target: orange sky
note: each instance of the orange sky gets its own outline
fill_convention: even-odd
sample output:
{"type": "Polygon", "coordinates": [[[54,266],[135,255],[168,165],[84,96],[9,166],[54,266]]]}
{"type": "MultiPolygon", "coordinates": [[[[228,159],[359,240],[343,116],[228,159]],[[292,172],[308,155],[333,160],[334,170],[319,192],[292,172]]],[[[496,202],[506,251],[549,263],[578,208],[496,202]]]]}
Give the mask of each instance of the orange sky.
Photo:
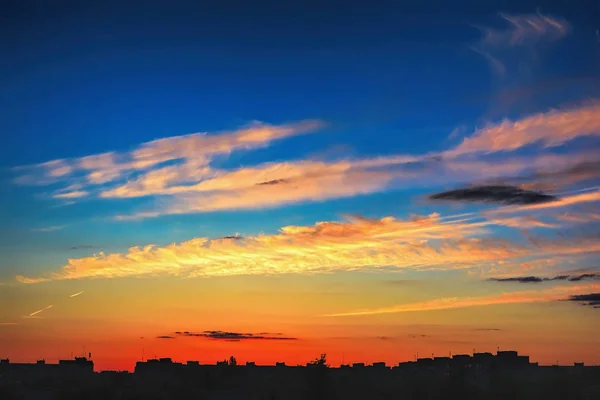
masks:
{"type": "MultiPolygon", "coordinates": [[[[404,274],[396,274],[393,281],[377,273],[350,273],[312,276],[232,277],[193,280],[176,278],[72,281],[10,287],[3,291],[3,303],[11,298],[27,299],[14,305],[12,311],[26,316],[39,305],[48,303],[54,306],[37,314],[35,319],[19,318],[16,325],[0,326],[0,341],[11,345],[0,349],[0,356],[16,361],[33,361],[42,357],[49,362],[90,351],[97,369],[131,370],[142,357],[170,357],[177,361],[198,360],[203,363],[213,363],[233,355],[241,362],[254,361],[260,364],[273,364],[280,360],[292,365],[305,363],[325,351],[331,364],[384,361],[391,365],[420,356],[468,353],[474,351],[495,351],[496,347],[516,349],[542,364],[582,362],[600,363],[600,341],[595,334],[600,325],[593,308],[557,301],[516,304],[501,304],[342,317],[322,316],[342,310],[360,309],[366,305],[409,303],[432,296],[449,298],[452,284],[460,285],[460,291],[470,290],[478,281],[464,281],[464,272],[450,272],[440,275],[433,272],[426,282],[404,274]],[[242,340],[238,342],[175,335],[176,331],[201,332],[206,329],[258,334],[264,332],[294,338],[298,340],[242,340]],[[174,336],[174,339],[158,339],[157,336],[174,336]],[[83,291],[73,299],[68,295],[83,291]]],[[[521,293],[532,293],[532,288],[524,288],[521,293]]],[[[481,292],[481,298],[488,298],[489,294],[481,292]]]]}

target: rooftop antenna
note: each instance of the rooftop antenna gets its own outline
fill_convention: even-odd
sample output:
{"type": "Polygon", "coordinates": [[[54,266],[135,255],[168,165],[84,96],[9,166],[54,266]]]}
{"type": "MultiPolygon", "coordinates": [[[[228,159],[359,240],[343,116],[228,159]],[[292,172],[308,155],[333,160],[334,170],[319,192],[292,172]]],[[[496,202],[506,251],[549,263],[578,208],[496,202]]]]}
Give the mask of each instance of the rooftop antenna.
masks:
{"type": "Polygon", "coordinates": [[[143,363],[144,359],[144,350],[145,350],[143,347],[142,352],[142,360],[141,360],[143,363]]]}

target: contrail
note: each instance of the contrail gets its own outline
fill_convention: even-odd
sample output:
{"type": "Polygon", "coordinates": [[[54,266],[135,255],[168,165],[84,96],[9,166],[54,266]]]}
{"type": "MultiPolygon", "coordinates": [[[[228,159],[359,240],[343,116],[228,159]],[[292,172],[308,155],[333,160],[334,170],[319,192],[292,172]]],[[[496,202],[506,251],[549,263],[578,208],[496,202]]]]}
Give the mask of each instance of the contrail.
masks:
{"type": "Polygon", "coordinates": [[[0,326],[9,325],[17,325],[17,323],[15,322],[0,322],[0,326]]]}
{"type": "Polygon", "coordinates": [[[34,312],[28,315],[30,317],[40,313],[48,309],[53,307],[54,306],[50,305],[44,308],[34,312]]]}
{"type": "Polygon", "coordinates": [[[70,298],[78,296],[83,293],[85,292],[83,291],[76,293],[69,296],[70,298]]]}

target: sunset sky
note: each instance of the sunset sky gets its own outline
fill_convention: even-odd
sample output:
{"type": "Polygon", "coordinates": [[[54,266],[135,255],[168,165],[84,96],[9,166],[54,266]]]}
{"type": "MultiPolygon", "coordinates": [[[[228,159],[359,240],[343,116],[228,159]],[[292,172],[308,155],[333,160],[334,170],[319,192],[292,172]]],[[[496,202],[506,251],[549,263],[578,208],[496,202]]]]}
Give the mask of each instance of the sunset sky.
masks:
{"type": "Polygon", "coordinates": [[[213,363],[233,355],[241,362],[303,364],[325,352],[330,364],[383,361],[391,364],[425,356],[514,349],[543,364],[600,363],[600,117],[600,7],[581,1],[558,7],[555,2],[453,2],[450,9],[441,2],[245,2],[153,2],[108,6],[106,2],[24,1],[1,3],[0,130],[0,357],[23,363],[42,358],[49,362],[91,352],[96,369],[132,370],[136,361],[153,356],[213,363]]]}

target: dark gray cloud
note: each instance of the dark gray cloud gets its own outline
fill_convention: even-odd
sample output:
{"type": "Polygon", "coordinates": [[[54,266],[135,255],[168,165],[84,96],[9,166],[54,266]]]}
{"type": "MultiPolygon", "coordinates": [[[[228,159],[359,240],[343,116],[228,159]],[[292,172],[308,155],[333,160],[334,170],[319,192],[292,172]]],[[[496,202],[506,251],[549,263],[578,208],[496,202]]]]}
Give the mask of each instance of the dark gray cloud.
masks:
{"type": "Polygon", "coordinates": [[[249,333],[244,333],[221,331],[206,330],[201,332],[179,331],[175,332],[175,335],[186,337],[194,337],[228,341],[255,340],[298,340],[297,338],[284,336],[280,333],[274,333],[262,332],[257,334],[249,333]]]}
{"type": "Polygon", "coordinates": [[[585,273],[583,274],[571,277],[567,280],[572,281],[591,280],[599,280],[600,278],[600,274],[598,273],[585,273]]]}
{"type": "Polygon", "coordinates": [[[466,188],[442,192],[435,194],[429,196],[429,199],[439,201],[477,202],[499,203],[511,205],[538,204],[558,200],[555,196],[536,191],[522,189],[514,186],[504,185],[483,185],[479,186],[474,186],[466,188]]]}
{"type": "Polygon", "coordinates": [[[222,239],[226,239],[239,240],[243,239],[243,236],[239,235],[233,235],[235,236],[231,235],[233,236],[224,236],[220,238],[222,239]]]}
{"type": "Polygon", "coordinates": [[[569,281],[573,282],[585,280],[600,280],[600,273],[584,273],[586,274],[574,275],[559,275],[552,277],[546,277],[528,276],[518,277],[496,278],[489,278],[488,281],[505,282],[528,283],[539,283],[547,281],[569,281]]]}
{"type": "Polygon", "coordinates": [[[84,244],[82,245],[76,245],[71,247],[70,249],[72,250],[89,249],[97,249],[98,247],[92,245],[84,244]]]}
{"type": "Polygon", "coordinates": [[[593,293],[589,294],[573,295],[566,299],[568,301],[578,302],[584,305],[589,306],[596,308],[600,308],[600,293],[593,293]]]}
{"type": "Polygon", "coordinates": [[[175,337],[173,336],[165,335],[161,335],[156,337],[158,339],[175,339],[175,337]]]}
{"type": "Polygon", "coordinates": [[[256,185],[274,185],[283,184],[289,182],[285,179],[276,179],[274,180],[262,182],[257,183],[256,185]]]}
{"type": "Polygon", "coordinates": [[[543,278],[532,276],[527,276],[523,277],[519,277],[499,278],[489,278],[488,280],[492,281],[503,282],[508,282],[529,283],[538,283],[548,279],[547,278],[543,278]]]}
{"type": "Polygon", "coordinates": [[[476,331],[501,331],[501,329],[497,328],[476,328],[472,330],[476,331]]]}

